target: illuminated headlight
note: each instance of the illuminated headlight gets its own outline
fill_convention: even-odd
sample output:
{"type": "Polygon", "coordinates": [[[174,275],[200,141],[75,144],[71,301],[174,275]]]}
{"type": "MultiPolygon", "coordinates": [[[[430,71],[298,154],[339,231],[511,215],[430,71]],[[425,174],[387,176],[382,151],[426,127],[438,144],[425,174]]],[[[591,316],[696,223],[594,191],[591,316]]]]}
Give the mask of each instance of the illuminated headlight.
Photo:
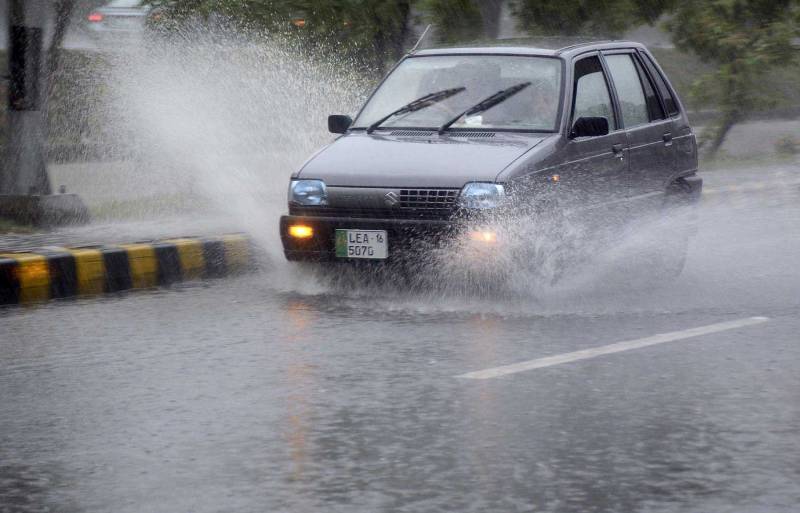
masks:
{"type": "Polygon", "coordinates": [[[290,203],[309,206],[318,206],[327,204],[327,191],[325,183],[320,180],[292,180],[290,184],[288,198],[290,203]]]}
{"type": "Polygon", "coordinates": [[[475,209],[491,209],[497,207],[505,196],[504,185],[488,183],[476,183],[469,183],[462,189],[459,200],[459,205],[464,208],[475,209]]]}

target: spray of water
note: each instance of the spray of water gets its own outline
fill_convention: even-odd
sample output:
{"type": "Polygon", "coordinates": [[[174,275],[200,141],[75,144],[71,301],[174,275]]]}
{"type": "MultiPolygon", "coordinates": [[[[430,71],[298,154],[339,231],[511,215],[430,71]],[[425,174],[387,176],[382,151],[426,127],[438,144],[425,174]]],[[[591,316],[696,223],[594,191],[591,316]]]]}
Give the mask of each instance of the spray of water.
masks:
{"type": "MultiPolygon", "coordinates": [[[[752,272],[752,266],[786,266],[784,255],[800,256],[796,241],[787,244],[775,255],[740,250],[738,228],[754,229],[754,220],[767,213],[758,196],[741,205],[704,205],[697,211],[680,210],[643,215],[633,225],[606,221],[613,229],[598,232],[595,225],[570,218],[546,219],[527,214],[507,216],[493,226],[505,243],[488,251],[460,238],[444,248],[426,248],[424,256],[398,272],[368,265],[318,272],[312,280],[313,269],[283,262],[276,221],[285,208],[285,193],[289,175],[308,157],[333,139],[325,130],[325,117],[331,113],[354,113],[377,76],[365,77],[352,63],[339,60],[334,47],[326,54],[307,55],[291,38],[270,34],[205,32],[194,31],[177,40],[153,42],[136,51],[116,54],[108,84],[117,109],[121,133],[128,133],[144,165],[158,171],[147,176],[180,191],[200,206],[198,215],[222,216],[249,233],[271,257],[271,281],[279,288],[317,294],[344,295],[362,304],[365,297],[383,309],[400,304],[435,304],[440,309],[443,295],[456,310],[467,302],[482,311],[498,308],[508,314],[508,301],[496,308],[497,299],[512,298],[540,311],[634,309],[660,298],[664,308],[686,307],[704,296],[730,296],[729,275],[752,272]],[[673,225],[685,225],[694,214],[701,219],[700,243],[692,242],[683,278],[669,282],[653,279],[665,262],[663,233],[673,225]],[[709,234],[716,244],[707,245],[709,234]]],[[[796,210],[789,209],[783,227],[769,226],[770,241],[782,240],[778,231],[798,227],[796,210]]],[[[683,267],[684,261],[672,259],[670,265],[683,267]]],[[[797,201],[795,194],[785,202],[797,201]]]]}
{"type": "Polygon", "coordinates": [[[216,32],[207,29],[192,31],[172,40],[157,39],[135,50],[112,55],[112,69],[109,84],[122,132],[131,134],[129,144],[135,145],[141,164],[157,171],[154,176],[171,189],[176,189],[193,198],[206,215],[225,216],[238,228],[249,232],[260,246],[277,258],[281,253],[277,233],[277,216],[284,211],[288,177],[311,154],[332,140],[325,128],[327,114],[339,112],[353,112],[369,85],[350,63],[307,53],[290,37],[278,34],[216,32]]]}

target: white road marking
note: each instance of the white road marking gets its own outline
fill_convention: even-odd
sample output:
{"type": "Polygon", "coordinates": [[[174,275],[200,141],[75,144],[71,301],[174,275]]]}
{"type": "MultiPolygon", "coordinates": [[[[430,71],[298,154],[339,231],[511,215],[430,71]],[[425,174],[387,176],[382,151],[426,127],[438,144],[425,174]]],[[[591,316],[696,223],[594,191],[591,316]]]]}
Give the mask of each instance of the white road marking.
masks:
{"type": "Polygon", "coordinates": [[[456,376],[457,378],[476,379],[490,379],[525,371],[559,365],[625,351],[643,348],[659,344],[687,339],[767,322],[770,318],[764,317],[751,317],[719,323],[673,332],[658,334],[648,337],[567,353],[467,373],[456,376]]]}

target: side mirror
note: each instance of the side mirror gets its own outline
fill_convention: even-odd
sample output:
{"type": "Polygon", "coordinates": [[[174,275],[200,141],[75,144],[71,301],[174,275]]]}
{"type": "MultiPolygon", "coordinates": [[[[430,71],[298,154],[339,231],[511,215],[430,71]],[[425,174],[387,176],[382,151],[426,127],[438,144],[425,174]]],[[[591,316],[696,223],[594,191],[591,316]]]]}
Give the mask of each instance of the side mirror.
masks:
{"type": "Polygon", "coordinates": [[[346,115],[330,115],[328,118],[328,128],[329,132],[339,134],[344,134],[351,125],[353,121],[351,117],[346,115]]]}
{"type": "Polygon", "coordinates": [[[609,134],[609,126],[607,118],[603,117],[580,117],[575,122],[570,133],[570,138],[585,137],[593,137],[605,135],[609,134]]]}

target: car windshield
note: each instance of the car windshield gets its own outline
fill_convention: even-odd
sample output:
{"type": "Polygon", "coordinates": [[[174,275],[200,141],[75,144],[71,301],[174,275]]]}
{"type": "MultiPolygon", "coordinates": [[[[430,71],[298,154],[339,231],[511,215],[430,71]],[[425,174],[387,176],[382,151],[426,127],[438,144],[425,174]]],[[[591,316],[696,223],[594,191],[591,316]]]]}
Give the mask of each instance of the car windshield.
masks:
{"type": "Polygon", "coordinates": [[[561,64],[559,59],[545,57],[488,55],[442,55],[413,57],[404,60],[387,78],[365,106],[354,123],[354,128],[364,128],[406,104],[427,94],[451,88],[465,87],[464,91],[422,109],[392,117],[381,124],[381,128],[437,128],[482,100],[500,91],[521,83],[530,82],[530,86],[485,111],[461,118],[451,125],[453,129],[464,128],[507,129],[537,131],[556,131],[561,82],[561,64]]]}

